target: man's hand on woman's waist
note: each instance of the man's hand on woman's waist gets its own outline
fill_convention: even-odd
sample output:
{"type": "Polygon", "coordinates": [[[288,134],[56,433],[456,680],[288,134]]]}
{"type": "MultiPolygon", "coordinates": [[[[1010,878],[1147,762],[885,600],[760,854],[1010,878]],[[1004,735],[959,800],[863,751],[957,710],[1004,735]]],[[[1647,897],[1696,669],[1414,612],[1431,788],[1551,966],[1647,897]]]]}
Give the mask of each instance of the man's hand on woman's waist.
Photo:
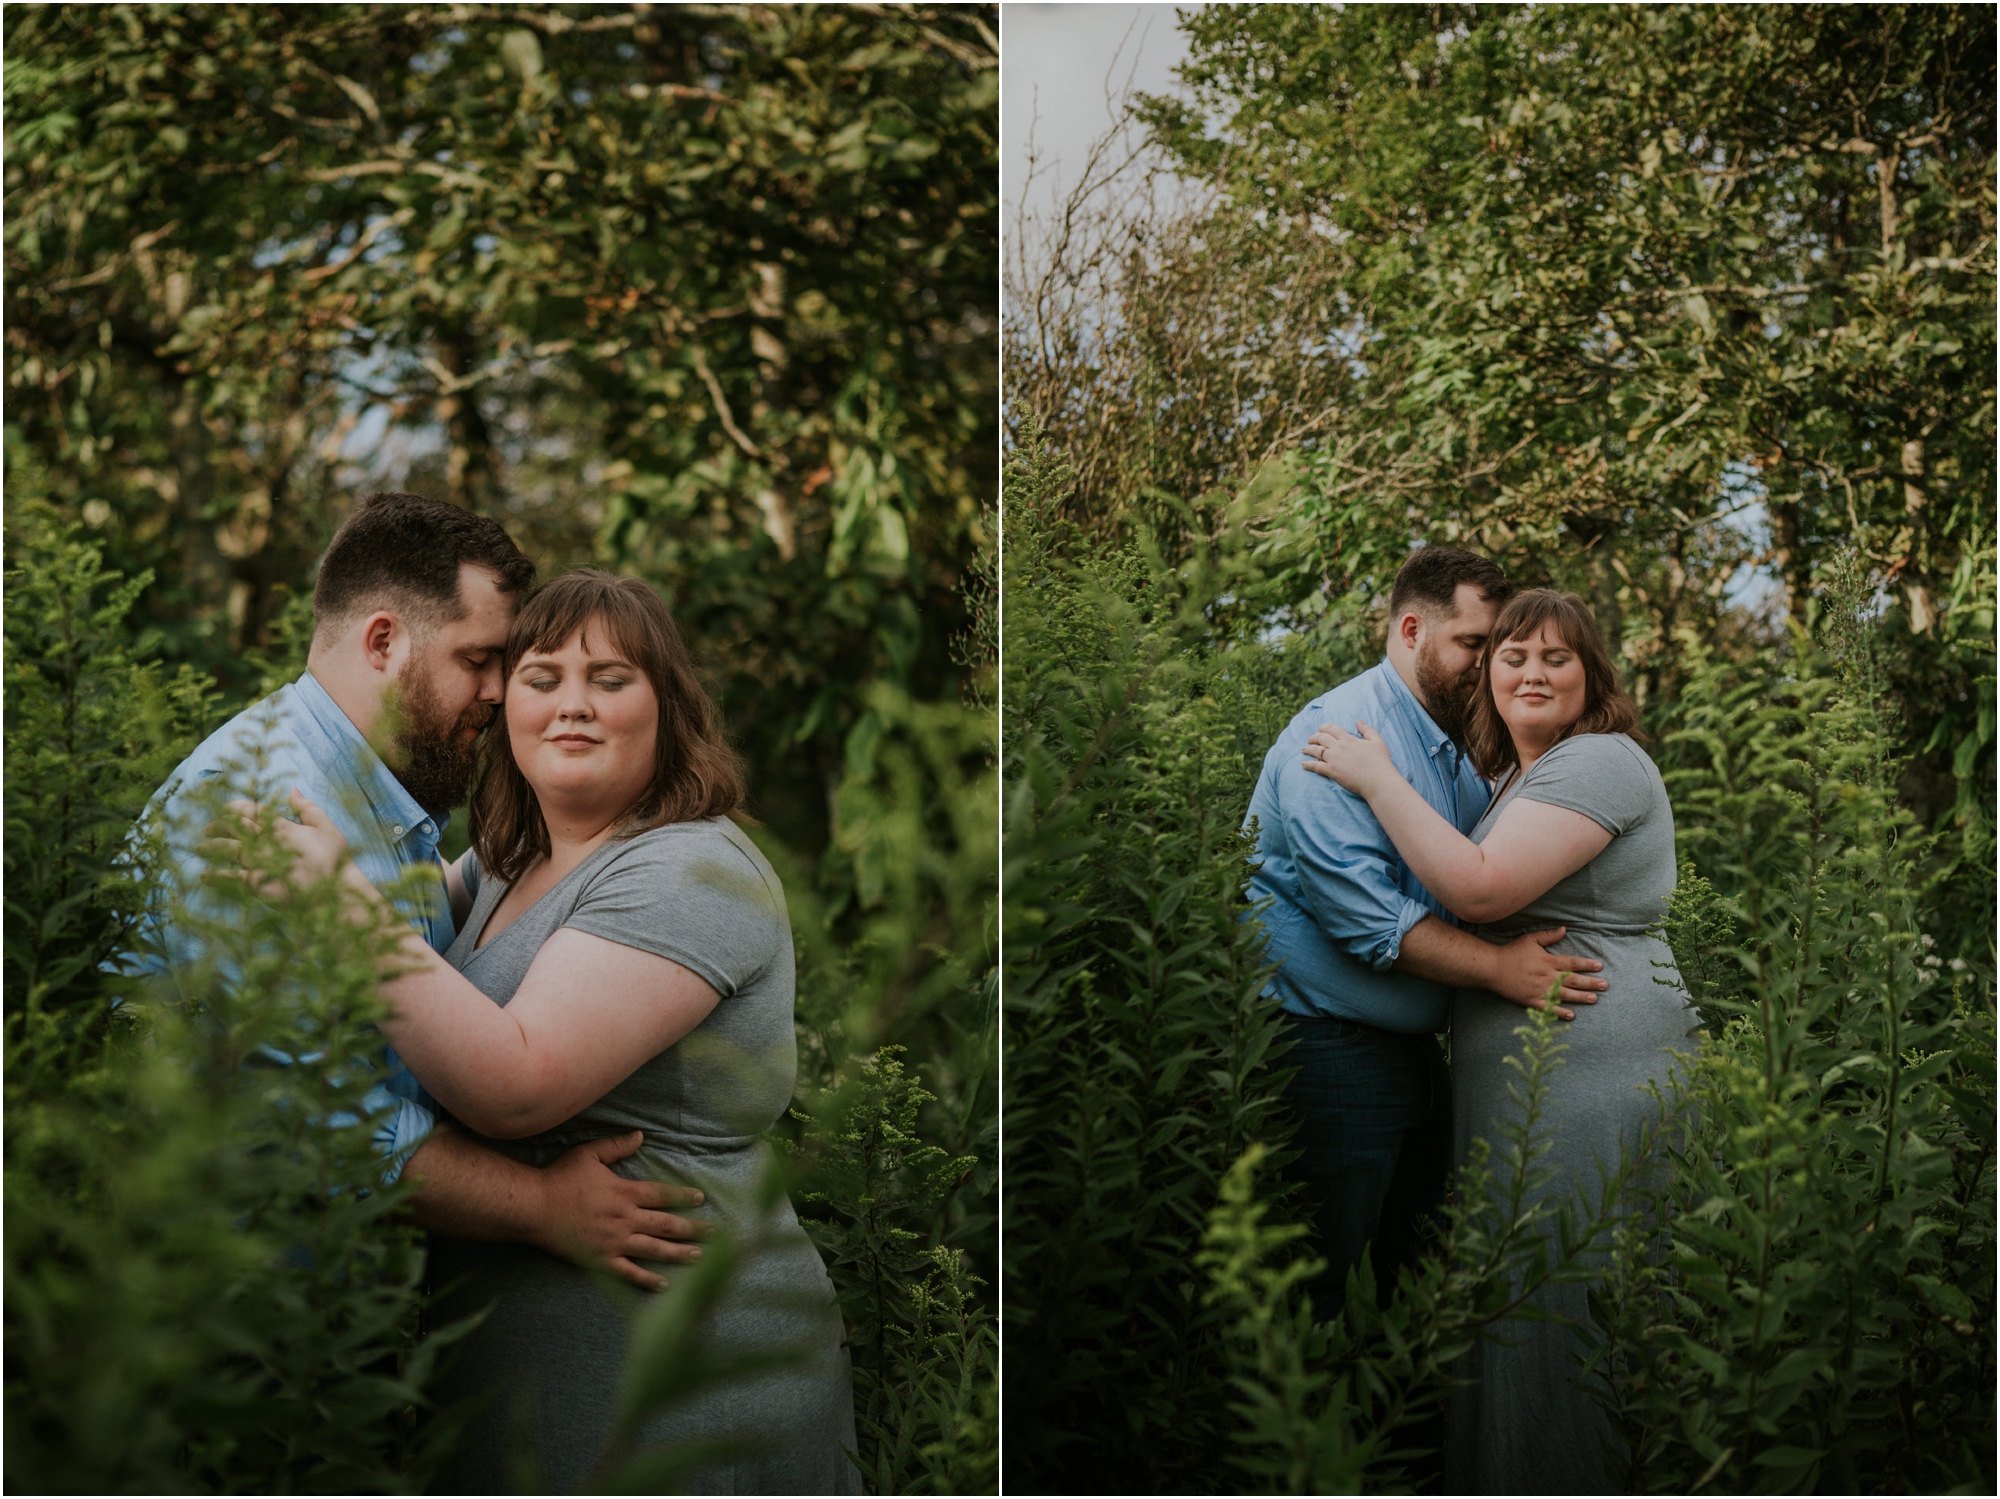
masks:
{"type": "Polygon", "coordinates": [[[1566,927],[1528,933],[1499,946],[1429,915],[1406,932],[1394,969],[1436,982],[1461,987],[1486,989],[1527,1008],[1543,1009],[1549,989],[1560,984],[1556,1013],[1563,1021],[1575,1018],[1567,1004],[1593,1004],[1609,984],[1597,975],[1603,968],[1601,961],[1547,950],[1564,936],[1566,927]]]}
{"type": "Polygon", "coordinates": [[[699,1206],[705,1195],[694,1187],[623,1178],[610,1165],[634,1153],[644,1141],[641,1131],[592,1141],[570,1148],[544,1168],[531,1167],[483,1146],[448,1128],[439,1128],[410,1159],[404,1173],[420,1184],[410,1208],[417,1225],[439,1235],[473,1240],[528,1243],[579,1265],[604,1265],[625,1280],[646,1290],[662,1288],[665,1278],[639,1265],[639,1259],[684,1264],[700,1258],[699,1240],[713,1233],[715,1225],[666,1210],[699,1206]]]}

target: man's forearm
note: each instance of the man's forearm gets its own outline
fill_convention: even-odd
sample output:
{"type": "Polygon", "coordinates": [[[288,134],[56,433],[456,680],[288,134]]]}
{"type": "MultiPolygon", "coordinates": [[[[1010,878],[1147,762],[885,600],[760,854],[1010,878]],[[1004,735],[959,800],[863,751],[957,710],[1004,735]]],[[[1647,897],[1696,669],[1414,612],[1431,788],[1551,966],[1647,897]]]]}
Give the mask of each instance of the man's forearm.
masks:
{"type": "Polygon", "coordinates": [[[697,1187],[623,1178],[612,1168],[641,1148],[645,1135],[637,1130],[574,1145],[546,1167],[531,1169],[450,1129],[435,1131],[411,1157],[404,1172],[420,1183],[410,1202],[418,1225],[447,1238],[524,1243],[580,1265],[601,1266],[645,1289],[658,1289],[663,1277],[637,1264],[635,1259],[687,1263],[700,1257],[699,1241],[712,1230],[708,1223],[685,1218],[665,1209],[697,1207],[706,1199],[697,1187]]]}
{"type": "Polygon", "coordinates": [[[420,1186],[409,1202],[411,1216],[420,1227],[442,1235],[471,1240],[539,1243],[546,1210],[543,1173],[477,1143],[448,1127],[435,1130],[410,1157],[402,1174],[420,1186]]]}
{"type": "MultiPolygon", "coordinates": [[[[1595,1004],[1608,981],[1597,976],[1603,966],[1600,960],[1550,951],[1548,946],[1562,938],[1565,928],[1557,927],[1523,935],[1504,945],[1495,945],[1428,915],[1406,932],[1394,968],[1401,973],[1462,989],[1483,989],[1525,1006],[1539,1008],[1553,991],[1568,1003],[1595,1004]]],[[[1570,1010],[1558,1009],[1561,1019],[1574,1018],[1570,1010]]]]}
{"type": "Polygon", "coordinates": [[[1442,984],[1470,988],[1492,988],[1495,946],[1432,915],[1425,915],[1404,935],[1397,958],[1392,965],[1393,971],[1442,984]]]}

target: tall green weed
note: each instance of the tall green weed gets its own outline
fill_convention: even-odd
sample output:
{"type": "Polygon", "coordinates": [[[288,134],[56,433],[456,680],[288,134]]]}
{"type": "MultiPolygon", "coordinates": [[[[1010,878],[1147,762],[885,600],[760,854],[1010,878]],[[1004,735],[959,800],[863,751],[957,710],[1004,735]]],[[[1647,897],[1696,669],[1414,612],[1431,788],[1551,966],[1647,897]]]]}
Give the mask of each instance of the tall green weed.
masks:
{"type": "MultiPolygon", "coordinates": [[[[141,805],[212,711],[212,695],[185,671],[170,678],[142,661],[120,631],[138,585],[106,575],[96,552],[28,518],[24,562],[7,587],[6,1301],[8,1486],[39,1491],[126,1492],[176,1488],[379,1492],[402,1488],[430,1459],[410,1420],[443,1338],[416,1336],[422,1256],[396,1217],[402,1189],[383,1185],[364,1101],[382,1061],[373,936],[355,929],[329,890],[262,897],[238,882],[211,886],[189,903],[155,837],[127,837],[141,805]],[[176,990],[125,974],[115,957],[146,945],[144,912],[170,902],[207,954],[176,990]]],[[[252,845],[267,867],[283,867],[276,847],[252,845]]]]}
{"type": "Polygon", "coordinates": [[[1270,739],[1330,664],[1308,637],[1275,652],[1256,643],[1255,576],[1244,553],[1199,552],[1176,566],[1140,542],[1106,553],[1061,520],[1069,472],[1032,426],[1007,472],[1005,738],[1006,1202],[1007,1485],[1026,1491],[1167,1491],[1231,1483],[1214,1458],[1226,1444],[1225,1314],[1205,1301],[1191,1257],[1228,1166],[1253,1142],[1282,1146],[1278,1012],[1261,994],[1269,973],[1258,928],[1246,920],[1243,796],[1270,739]],[[1218,641],[1217,606],[1241,638],[1218,641]]]}
{"type": "Polygon", "coordinates": [[[1267,1223],[1271,1208],[1256,1198],[1256,1175],[1267,1149],[1255,1145],[1232,1166],[1207,1228],[1200,1264],[1209,1274],[1208,1300],[1230,1316],[1227,1361],[1236,1393],[1233,1465],[1270,1493],[1408,1492],[1427,1475],[1425,1442],[1454,1386],[1454,1368],[1481,1335],[1513,1319],[1541,1316],[1530,1300],[1549,1286],[1589,1280],[1597,1271],[1602,1245],[1626,1227],[1625,1192],[1642,1173],[1659,1128],[1650,1125],[1606,1174],[1593,1213],[1547,1191],[1557,1172],[1542,1163],[1554,1142],[1543,1120],[1566,1047],[1552,1014],[1527,1011],[1510,1091],[1521,1110],[1496,1141],[1479,1140],[1459,1176],[1436,1250],[1402,1272],[1386,1305],[1378,1304],[1369,1257],[1351,1272],[1340,1304],[1317,1309],[1304,1288],[1324,1271],[1324,1260],[1300,1254],[1303,1226],[1267,1223]]]}
{"type": "Polygon", "coordinates": [[[1799,635],[1786,659],[1745,667],[1705,659],[1690,641],[1691,673],[1667,755],[1690,868],[1667,929],[1712,1031],[1682,1099],[1700,1122],[1644,1205],[1662,1234],[1627,1236],[1595,1303],[1639,1487],[1647,1491],[1824,1492],[1983,1491],[1992,1484],[1994,1356],[1994,1023],[1991,972],[1942,957],[1926,873],[1930,841],[1894,799],[1899,767],[1890,755],[1860,587],[1850,585],[1825,599],[1820,642],[1799,635]]]}

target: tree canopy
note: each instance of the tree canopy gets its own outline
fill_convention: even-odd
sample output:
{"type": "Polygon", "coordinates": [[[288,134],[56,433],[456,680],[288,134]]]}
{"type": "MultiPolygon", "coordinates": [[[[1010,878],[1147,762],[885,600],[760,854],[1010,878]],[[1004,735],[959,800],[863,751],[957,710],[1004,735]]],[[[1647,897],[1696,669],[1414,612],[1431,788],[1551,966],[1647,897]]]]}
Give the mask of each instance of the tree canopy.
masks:
{"type": "Polygon", "coordinates": [[[993,7],[471,6],[45,6],[6,15],[9,480],[94,528],[120,570],[157,575],[142,607],[170,652],[244,685],[352,495],[390,479],[498,516],[551,568],[601,560],[656,581],[715,677],[728,715],[758,769],[758,810],[807,849],[823,843],[843,738],[867,715],[865,685],[879,679],[921,697],[956,697],[961,575],[985,538],[994,474],[997,57],[993,7]]]}
{"type": "Polygon", "coordinates": [[[1010,392],[1036,408],[1079,472],[1071,510],[1090,524],[1217,527],[1246,516],[1298,537],[1300,604],[1379,585],[1415,540],[1464,541],[1496,555],[1516,578],[1585,592],[1642,699],[1664,713],[1684,682],[1682,630],[1732,651],[1783,646],[1786,620],[1810,624],[1829,569],[1851,548],[1869,573],[1912,768],[1903,789],[1928,824],[1957,828],[1966,871],[1990,864],[1994,591],[1994,24],[1988,6],[1214,6],[1187,13],[1182,95],[1140,99],[1136,112],[1173,167],[1206,192],[1190,210],[1096,228],[1074,211],[1021,286],[1024,317],[1009,330],[1010,392]],[[1759,570],[1776,596],[1762,618],[1753,608],[1759,570]]]}

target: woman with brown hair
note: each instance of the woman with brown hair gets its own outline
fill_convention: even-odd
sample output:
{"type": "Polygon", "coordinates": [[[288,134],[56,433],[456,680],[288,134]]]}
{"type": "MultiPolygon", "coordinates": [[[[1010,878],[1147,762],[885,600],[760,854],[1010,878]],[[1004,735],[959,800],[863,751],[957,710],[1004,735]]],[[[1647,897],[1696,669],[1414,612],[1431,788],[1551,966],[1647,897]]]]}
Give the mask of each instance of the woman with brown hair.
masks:
{"type": "MultiPolygon", "coordinates": [[[[784,1196],[759,1191],[772,1165],[764,1135],[788,1106],[794,1085],[793,954],[783,889],[768,863],[729,816],[743,800],[743,778],[666,608],[645,584],[587,568],[553,581],[523,606],[505,646],[502,714],[487,736],[471,811],[472,849],[448,871],[459,937],[442,958],[418,940],[403,941],[384,993],[397,1013],[383,1027],[402,1057],[461,1127],[521,1161],[540,1166],[582,1143],[640,1131],[644,1141],[615,1170],[700,1189],[706,1205],[693,1211],[731,1233],[744,1262],[707,1327],[708,1347],[723,1358],[768,1359],[766,1371],[697,1393],[647,1425],[644,1444],[707,1444],[714,1458],[685,1483],[688,1493],[858,1493],[850,1381],[841,1321],[826,1269],[784,1196]]],[[[545,1491],[571,1492],[599,1478],[628,1344],[628,1315],[582,1267],[527,1245],[437,1237],[431,1251],[437,1322],[485,1312],[433,1394],[442,1406],[484,1395],[438,1484],[441,1492],[513,1492],[525,1468],[545,1491]]],[[[349,860],[338,830],[307,802],[302,825],[281,824],[306,880],[335,871],[397,921],[349,860]]]]}
{"type": "MultiPolygon", "coordinates": [[[[1576,953],[1601,960],[1616,988],[1599,1003],[1574,1010],[1542,1123],[1554,1146],[1539,1164],[1557,1170],[1551,1191],[1591,1195],[1599,1160],[1611,1165],[1658,1111],[1647,1085],[1665,1082],[1676,1053],[1695,1049],[1695,1022],[1668,946],[1654,931],[1677,881],[1671,807],[1660,774],[1636,740],[1637,719],[1586,604],[1574,595],[1533,589],[1503,605],[1489,639],[1466,731],[1467,749],[1481,774],[1497,784],[1490,806],[1468,837],[1447,823],[1401,778],[1371,727],[1325,727],[1308,741],[1307,766],[1364,798],[1417,878],[1460,920],[1497,944],[1529,930],[1563,926],[1576,953]]],[[[1508,1324],[1500,1338],[1483,1338],[1467,1362],[1472,1385],[1453,1398],[1446,1437],[1446,1491],[1487,1494],[1621,1493],[1625,1486],[1615,1427],[1594,1395],[1609,1391],[1579,1383],[1588,1287],[1570,1284],[1545,1288],[1534,1303],[1566,1320],[1508,1324]]],[[[1461,1165],[1476,1136],[1498,1141],[1498,1125],[1520,1117],[1504,1058],[1518,1052],[1519,1007],[1493,994],[1459,989],[1450,1011],[1454,1128],[1461,1165]]]]}

